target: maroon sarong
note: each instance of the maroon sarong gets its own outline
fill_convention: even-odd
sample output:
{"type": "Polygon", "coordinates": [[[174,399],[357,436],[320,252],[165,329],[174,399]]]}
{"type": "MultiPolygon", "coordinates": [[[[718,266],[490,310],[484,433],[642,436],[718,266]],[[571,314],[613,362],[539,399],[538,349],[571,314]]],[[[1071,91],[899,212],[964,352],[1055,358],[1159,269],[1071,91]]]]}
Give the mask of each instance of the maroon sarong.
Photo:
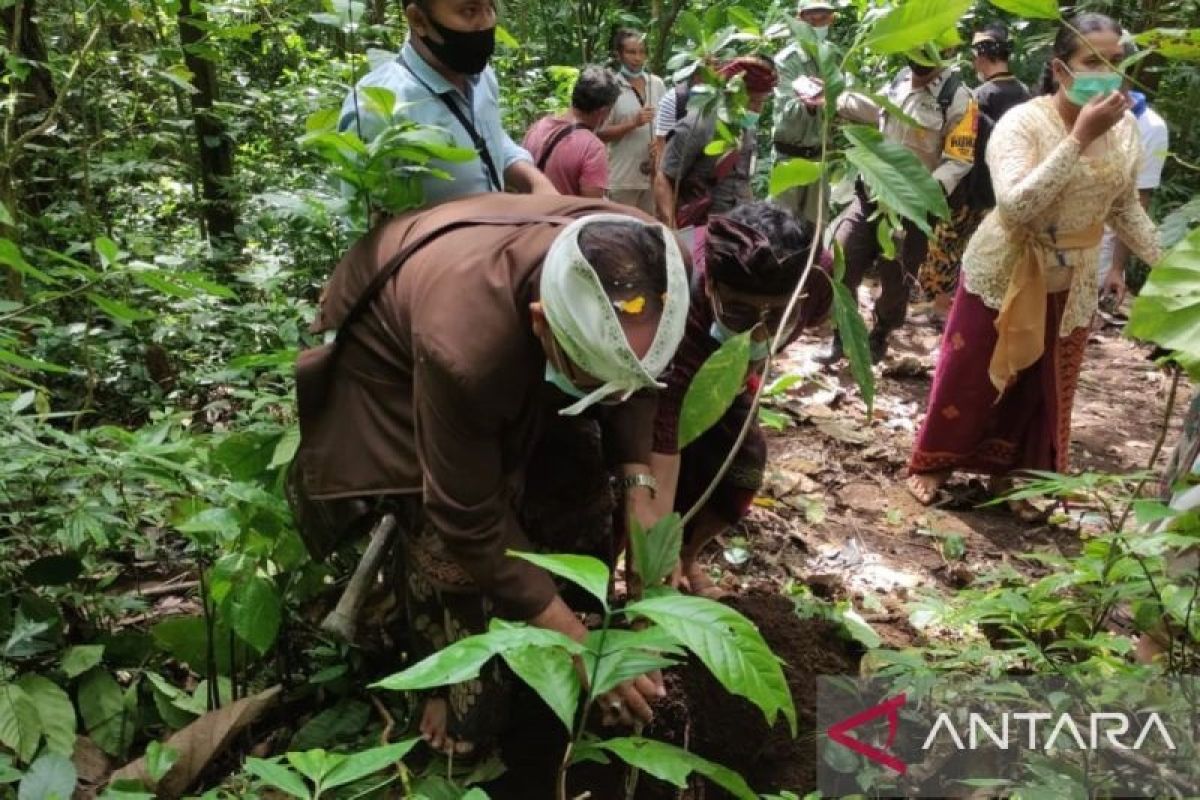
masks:
{"type": "Polygon", "coordinates": [[[925,420],[918,435],[909,466],[911,474],[956,470],[1000,476],[1016,470],[1067,471],[1071,414],[1088,335],[1086,326],[1061,339],[1058,334],[1068,295],[1067,291],[1048,296],[1045,350],[1038,362],[1020,372],[997,403],[998,394],[989,377],[988,368],[998,336],[995,327],[997,311],[987,307],[979,297],[968,292],[960,283],[945,330],[925,420]]]}

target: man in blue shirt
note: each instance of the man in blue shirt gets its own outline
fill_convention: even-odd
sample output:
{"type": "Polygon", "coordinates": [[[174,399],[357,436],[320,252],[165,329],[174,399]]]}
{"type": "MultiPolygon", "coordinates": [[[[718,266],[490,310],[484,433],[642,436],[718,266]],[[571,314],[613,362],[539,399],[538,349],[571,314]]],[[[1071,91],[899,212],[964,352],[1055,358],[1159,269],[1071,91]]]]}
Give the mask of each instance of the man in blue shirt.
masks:
{"type": "MultiPolygon", "coordinates": [[[[381,87],[392,91],[403,116],[414,122],[446,129],[457,146],[477,151],[479,158],[461,164],[435,160],[429,165],[450,174],[450,180],[430,175],[423,183],[426,205],[466,195],[512,188],[527,193],[557,193],[550,181],[536,169],[528,152],[517,145],[503,129],[499,114],[499,91],[496,77],[488,62],[494,50],[497,15],[494,0],[405,0],[405,12],[411,34],[398,57],[377,67],[359,81],[357,88],[381,87]]],[[[339,130],[355,130],[365,142],[380,134],[390,122],[372,111],[363,96],[350,92],[343,104],[339,130]]]]}

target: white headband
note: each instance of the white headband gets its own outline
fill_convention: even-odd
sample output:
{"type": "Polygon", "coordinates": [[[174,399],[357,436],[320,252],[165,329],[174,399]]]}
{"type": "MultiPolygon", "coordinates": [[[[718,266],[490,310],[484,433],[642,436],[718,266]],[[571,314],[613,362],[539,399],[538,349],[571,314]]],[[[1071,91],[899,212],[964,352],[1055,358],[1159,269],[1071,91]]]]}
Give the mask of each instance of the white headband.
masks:
{"type": "Polygon", "coordinates": [[[621,394],[621,401],[643,388],[662,388],[657,379],[670,362],[683,336],[689,303],[688,282],[682,255],[673,234],[662,225],[650,225],[626,215],[604,213],[586,216],[573,222],[559,233],[546,255],[540,279],[540,298],[548,322],[555,339],[573,363],[605,384],[559,413],[566,415],[575,415],[613,394],[621,394]],[[635,223],[657,228],[665,243],[667,288],[662,315],[650,348],[641,360],[631,348],[612,302],[595,271],[579,248],[579,236],[586,226],[598,222],[635,223]]]}

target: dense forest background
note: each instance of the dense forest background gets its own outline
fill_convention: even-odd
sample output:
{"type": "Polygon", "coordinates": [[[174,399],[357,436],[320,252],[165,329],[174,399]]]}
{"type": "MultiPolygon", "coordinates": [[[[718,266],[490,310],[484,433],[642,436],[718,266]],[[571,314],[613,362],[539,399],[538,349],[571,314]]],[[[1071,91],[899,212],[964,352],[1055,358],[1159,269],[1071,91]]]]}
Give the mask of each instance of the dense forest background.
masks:
{"type": "MultiPolygon", "coordinates": [[[[48,673],[69,691],[94,742],[119,764],[165,726],[175,729],[221,701],[263,689],[265,664],[278,676],[305,675],[314,695],[344,683],[355,657],[328,643],[287,633],[312,623],[304,611],[346,564],[313,564],[293,531],[280,486],[296,445],[291,374],[296,351],[312,343],[306,331],[321,286],[358,230],[309,126],[339,106],[350,84],[404,41],[402,3],[295,0],[0,0],[4,58],[0,76],[0,450],[0,739],[24,764],[50,732],[12,734],[14,686],[50,705],[68,695],[33,679],[48,673]],[[137,618],[155,596],[121,591],[164,579],[163,565],[189,565],[200,585],[200,613],[174,616],[147,629],[137,618]],[[184,690],[183,665],[212,680],[184,690]]],[[[682,12],[717,18],[735,3],[680,0],[510,0],[502,5],[498,68],[506,126],[516,140],[539,115],[565,107],[575,67],[607,60],[610,33],[622,24],[646,30],[655,72],[665,75],[694,49],[677,23],[682,12]]],[[[1172,153],[1152,210],[1179,237],[1200,218],[1200,39],[1194,29],[1138,63],[1137,77],[1171,127],[1172,153]]],[[[1073,8],[1111,13],[1134,31],[1200,28],[1200,0],[1087,0],[1073,8]]],[[[1057,23],[1008,16],[1018,34],[1016,71],[1031,84],[1039,77],[1057,23]]],[[[852,38],[856,25],[894,3],[847,1],[831,38],[852,38]]],[[[878,87],[899,57],[865,53],[853,63],[857,80],[878,87]]],[[[792,1],[739,0],[737,7],[763,22],[791,11],[792,1]]],[[[982,2],[962,19],[960,28],[1005,14],[982,2]]],[[[764,139],[760,186],[770,167],[764,139]]]]}

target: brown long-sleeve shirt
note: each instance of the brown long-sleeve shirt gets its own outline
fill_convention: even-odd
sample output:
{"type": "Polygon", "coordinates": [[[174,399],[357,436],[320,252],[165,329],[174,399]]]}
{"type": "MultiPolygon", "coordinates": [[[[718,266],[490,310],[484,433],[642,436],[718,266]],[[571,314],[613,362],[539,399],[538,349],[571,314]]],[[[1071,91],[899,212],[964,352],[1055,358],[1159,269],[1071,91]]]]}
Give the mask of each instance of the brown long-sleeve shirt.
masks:
{"type": "MultiPolygon", "coordinates": [[[[470,227],[449,231],[414,254],[352,329],[338,364],[334,397],[311,446],[319,465],[307,479],[314,497],[422,493],[426,517],[443,538],[449,552],[507,617],[526,619],[539,613],[556,595],[553,580],[542,569],[504,554],[507,549],[531,550],[515,514],[525,467],[542,417],[571,402],[544,381],[545,355],[532,331],[529,305],[534,301],[543,258],[562,225],[543,223],[470,227]]],[[[316,329],[335,328],[378,270],[409,241],[444,222],[465,217],[504,215],[578,217],[597,212],[619,213],[650,222],[651,218],[625,206],[581,198],[493,194],[466,198],[392,220],[361,239],[340,262],[326,290],[316,329]]],[[[648,463],[656,402],[651,394],[603,412],[606,446],[616,463],[648,463]]]]}

